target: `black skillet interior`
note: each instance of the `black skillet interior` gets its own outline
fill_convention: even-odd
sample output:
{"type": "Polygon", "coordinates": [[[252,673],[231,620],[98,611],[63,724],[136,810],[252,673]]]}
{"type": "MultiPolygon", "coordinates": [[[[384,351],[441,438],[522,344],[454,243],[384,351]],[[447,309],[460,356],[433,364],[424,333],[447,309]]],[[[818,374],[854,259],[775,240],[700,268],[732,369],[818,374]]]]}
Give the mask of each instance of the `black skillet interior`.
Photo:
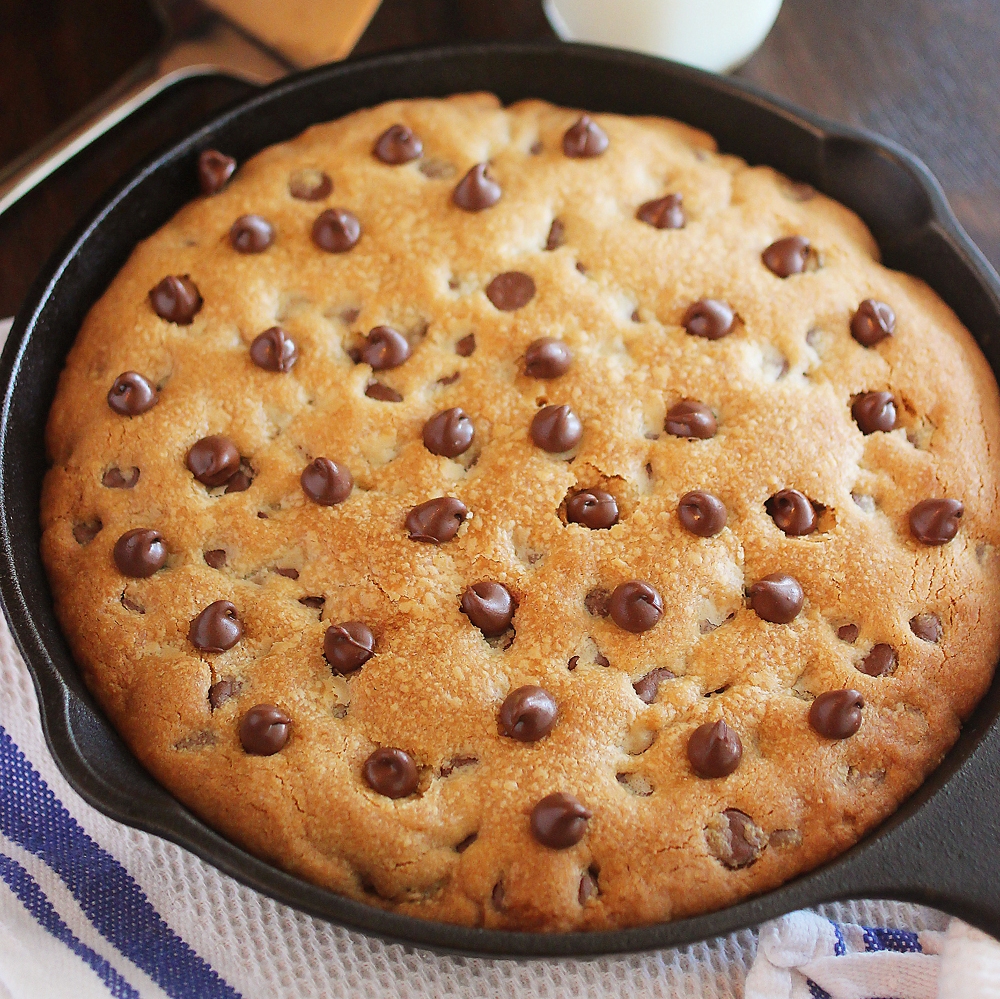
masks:
{"type": "Polygon", "coordinates": [[[849,205],[871,226],[888,265],[920,276],[938,291],[975,335],[996,373],[1000,368],[1000,280],[955,221],[935,181],[918,161],[888,142],[802,113],[741,84],[655,59],[591,47],[546,43],[484,46],[414,51],[322,68],[281,82],[220,116],[140,170],[106,201],[45,268],[18,317],[0,365],[5,392],[0,427],[0,491],[2,495],[0,591],[12,629],[36,683],[48,742],[66,778],[87,801],[113,818],[172,840],[253,888],[307,912],[369,934],[437,950],[510,957],[581,956],[654,949],[709,938],[823,901],[854,897],[909,899],[937,906],[1000,936],[1000,802],[992,775],[1000,770],[1000,681],[994,684],[942,766],[899,812],[853,850],[828,865],[765,895],[708,915],[634,929],[602,933],[530,934],[463,928],[386,913],[300,881],[247,854],[209,829],[171,797],[139,766],[86,692],[57,623],[39,553],[38,506],[46,464],[41,442],[58,375],[85,313],[121,267],[135,243],[153,232],[197,193],[194,164],[198,150],[215,146],[244,160],[265,146],[292,137],[306,127],[388,99],[490,89],[506,102],[530,96],[593,110],[671,116],[711,132],[724,151],[776,167],[849,205]]]}

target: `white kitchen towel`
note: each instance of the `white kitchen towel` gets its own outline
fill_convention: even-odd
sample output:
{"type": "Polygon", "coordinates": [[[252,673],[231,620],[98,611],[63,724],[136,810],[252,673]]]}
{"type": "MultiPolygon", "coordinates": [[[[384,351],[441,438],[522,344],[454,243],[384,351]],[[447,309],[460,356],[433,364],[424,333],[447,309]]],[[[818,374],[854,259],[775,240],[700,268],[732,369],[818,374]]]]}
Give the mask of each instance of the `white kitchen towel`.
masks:
{"type": "MultiPolygon", "coordinates": [[[[750,930],[682,949],[589,961],[512,962],[434,955],[370,939],[304,915],[253,892],[171,843],[116,823],[85,803],[62,777],[44,742],[34,687],[4,621],[0,623],[0,999],[300,999],[626,999],[799,999],[888,997],[910,999],[910,993],[884,990],[894,980],[878,978],[880,991],[828,991],[807,973],[821,956],[821,942],[837,938],[831,922],[873,927],[873,938],[906,940],[935,941],[936,952],[896,955],[926,967],[924,980],[937,982],[941,999],[1000,999],[1000,945],[931,909],[891,902],[860,902],[822,907],[821,914],[797,914],[764,927],[758,965],[747,979],[757,953],[757,935],[750,930]]],[[[854,957],[833,955],[832,961],[853,961],[859,975],[884,963],[884,950],[854,957]]],[[[844,939],[862,939],[866,930],[843,926],[844,939]]],[[[0,322],[0,343],[10,325],[0,322]]]]}

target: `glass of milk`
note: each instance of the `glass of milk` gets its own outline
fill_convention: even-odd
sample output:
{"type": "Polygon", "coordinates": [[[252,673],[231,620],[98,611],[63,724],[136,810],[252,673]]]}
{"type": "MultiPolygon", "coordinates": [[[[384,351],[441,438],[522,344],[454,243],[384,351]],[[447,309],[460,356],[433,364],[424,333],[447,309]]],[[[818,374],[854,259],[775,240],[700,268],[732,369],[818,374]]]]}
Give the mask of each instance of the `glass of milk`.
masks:
{"type": "Polygon", "coordinates": [[[629,49],[667,58],[708,70],[724,72],[737,67],[749,57],[770,31],[781,5],[781,0],[544,0],[545,11],[556,33],[566,40],[589,42],[629,49]]]}

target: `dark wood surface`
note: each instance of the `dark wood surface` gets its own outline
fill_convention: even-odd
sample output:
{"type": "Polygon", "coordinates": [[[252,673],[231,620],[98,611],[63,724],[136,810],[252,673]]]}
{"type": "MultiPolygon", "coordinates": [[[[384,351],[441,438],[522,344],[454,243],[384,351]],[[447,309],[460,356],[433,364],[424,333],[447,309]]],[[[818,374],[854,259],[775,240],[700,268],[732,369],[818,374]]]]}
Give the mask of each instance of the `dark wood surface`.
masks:
{"type": "MultiPolygon", "coordinates": [[[[996,92],[1000,75],[1000,9],[996,0],[786,0],[773,32],[737,75],[823,115],[883,133],[920,155],[938,176],[961,221],[995,266],[1000,267],[1000,122],[996,92]]],[[[140,0],[0,0],[0,162],[60,124],[155,44],[155,22],[140,9],[140,0]]],[[[243,85],[218,80],[187,83],[166,94],[59,172],[0,221],[0,316],[14,312],[45,259],[104,191],[156,148],[183,135],[204,117],[248,92],[243,85]]],[[[537,0],[385,0],[355,51],[365,55],[405,46],[464,40],[535,38],[552,36],[537,0]]]]}

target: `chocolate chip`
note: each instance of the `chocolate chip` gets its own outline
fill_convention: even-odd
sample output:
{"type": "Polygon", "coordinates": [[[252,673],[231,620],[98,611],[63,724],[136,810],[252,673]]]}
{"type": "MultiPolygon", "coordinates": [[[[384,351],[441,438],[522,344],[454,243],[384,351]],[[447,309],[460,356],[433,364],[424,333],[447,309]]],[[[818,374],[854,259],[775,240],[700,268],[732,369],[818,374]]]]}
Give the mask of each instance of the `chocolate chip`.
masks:
{"type": "Polygon", "coordinates": [[[686,310],[682,318],[682,324],[689,334],[710,340],[718,340],[728,335],[734,329],[735,314],[729,305],[722,301],[711,299],[701,299],[691,304],[686,310]]]}
{"type": "Polygon", "coordinates": [[[874,346],[892,334],[895,328],[895,314],[888,304],[873,299],[867,299],[861,302],[850,323],[850,327],[853,338],[861,345],[867,347],[874,346]]]}
{"type": "Polygon", "coordinates": [[[934,643],[939,643],[942,633],[942,627],[940,619],[936,614],[928,612],[916,615],[910,619],[909,624],[912,633],[923,641],[934,643]]]}
{"type": "Polygon", "coordinates": [[[599,893],[598,884],[598,870],[592,867],[582,873],[578,891],[578,901],[581,906],[585,906],[590,899],[599,893]]]}
{"type": "Polygon", "coordinates": [[[738,734],[721,719],[713,723],[709,722],[701,725],[692,732],[687,745],[687,755],[692,768],[699,777],[709,779],[727,776],[737,769],[742,757],[742,744],[738,734]]]}
{"type": "Polygon", "coordinates": [[[407,796],[417,788],[418,774],[416,766],[411,756],[401,749],[384,747],[374,751],[364,763],[363,774],[369,786],[379,794],[395,799],[407,796]]]}
{"type": "Polygon", "coordinates": [[[437,413],[426,422],[423,429],[423,441],[426,449],[433,454],[453,458],[464,453],[471,445],[474,438],[474,429],[472,421],[461,408],[452,408],[437,413]]]}
{"type": "Polygon", "coordinates": [[[576,669],[579,663],[580,657],[579,655],[573,655],[569,660],[567,664],[567,670],[572,671],[576,669]]]}
{"type": "Polygon", "coordinates": [[[759,858],[767,844],[767,836],[749,815],[739,810],[730,808],[713,817],[705,830],[705,834],[710,853],[725,866],[731,869],[739,869],[749,866],[759,858]]]}
{"type": "Polygon", "coordinates": [[[109,406],[117,413],[124,416],[136,416],[146,412],[155,406],[159,399],[156,389],[143,375],[133,371],[127,371],[118,376],[108,392],[107,399],[109,406]]]}
{"type": "Polygon", "coordinates": [[[595,588],[588,592],[584,599],[584,605],[588,613],[596,617],[607,617],[609,613],[609,607],[608,605],[611,594],[607,589],[601,588],[595,588]]]}
{"type": "Polygon", "coordinates": [[[610,666],[610,660],[602,654],[598,653],[595,656],[595,665],[601,666],[602,668],[606,668],[610,666]]]}
{"type": "Polygon", "coordinates": [[[875,645],[857,667],[859,671],[873,677],[889,674],[895,671],[898,661],[896,650],[890,644],[880,643],[875,645]]]}
{"type": "Polygon", "coordinates": [[[72,530],[73,535],[78,544],[83,545],[89,544],[103,528],[103,522],[98,518],[88,521],[75,524],[72,530]]]}
{"type": "Polygon", "coordinates": [[[535,282],[531,276],[525,273],[516,271],[500,273],[492,279],[486,289],[486,295],[490,302],[500,311],[515,311],[527,305],[532,299],[536,292],[535,282]]]}
{"type": "Polygon", "coordinates": [[[463,593],[460,604],[462,612],[466,614],[473,625],[480,629],[485,636],[492,637],[502,634],[510,626],[516,606],[515,598],[503,584],[490,581],[483,581],[471,585],[463,593]]]}
{"type": "Polygon", "coordinates": [[[587,115],[582,115],[574,125],[570,127],[564,135],[562,145],[564,154],[568,157],[575,158],[590,158],[599,156],[605,152],[609,144],[608,135],[587,115]]]}
{"type": "Polygon", "coordinates": [[[347,466],[324,457],[317,457],[301,472],[300,479],[302,489],[310,499],[322,506],[336,505],[345,501],[353,490],[353,478],[347,466]]]}
{"type": "Polygon", "coordinates": [[[612,593],[608,602],[609,615],[617,626],[631,633],[641,633],[652,629],[659,621],[663,613],[662,599],[657,591],[649,584],[638,580],[633,580],[618,585],[612,593]]]}
{"type": "Polygon", "coordinates": [[[289,194],[297,200],[312,201],[323,200],[333,191],[333,183],[329,175],[320,170],[312,168],[304,168],[296,171],[290,176],[288,186],[289,194]]]}
{"type": "Polygon", "coordinates": [[[342,253],[351,250],[359,241],[361,233],[360,223],[356,216],[348,210],[340,208],[331,208],[321,213],[314,222],[312,229],[312,240],[317,247],[330,253],[342,253]]]}
{"type": "Polygon", "coordinates": [[[554,849],[563,849],[571,847],[580,841],[586,833],[587,823],[593,813],[571,794],[564,792],[556,792],[546,796],[535,805],[531,813],[530,826],[534,838],[544,846],[554,849]]]}
{"type": "Polygon", "coordinates": [[[475,842],[478,837],[478,833],[471,833],[471,834],[458,843],[454,848],[457,853],[463,853],[475,842]]]}
{"type": "Polygon", "coordinates": [[[500,709],[498,717],[500,734],[522,742],[535,742],[545,737],[553,728],[556,722],[558,711],[556,702],[552,695],[542,688],[534,685],[524,685],[508,694],[500,709]]]}
{"type": "Polygon", "coordinates": [[[104,474],[102,478],[102,485],[107,488],[114,488],[131,489],[138,483],[140,476],[140,469],[135,466],[131,466],[126,473],[116,466],[111,466],[104,474]]]}
{"type": "Polygon", "coordinates": [[[191,622],[189,630],[189,640],[194,647],[205,652],[223,652],[233,647],[241,639],[243,631],[236,607],[230,601],[220,600],[212,603],[196,616],[191,622]]]}
{"type": "Polygon", "coordinates": [[[125,609],[138,614],[145,614],[145,608],[141,605],[132,600],[124,593],[121,595],[120,602],[125,609]]]}
{"type": "Polygon", "coordinates": [[[684,227],[686,220],[682,205],[682,196],[678,193],[671,193],[663,197],[645,202],[638,209],[636,215],[637,219],[658,229],[678,229],[684,227]]]}
{"type": "Polygon", "coordinates": [[[541,379],[552,379],[563,375],[572,364],[572,354],[568,346],[562,341],[556,338],[544,337],[531,342],[526,350],[524,373],[529,377],[541,379]]]}
{"type": "Polygon", "coordinates": [[[786,574],[776,573],[764,577],[751,585],[748,592],[752,609],[765,621],[782,624],[790,623],[802,609],[804,596],[800,583],[793,577],[786,574]]]}
{"type": "Polygon", "coordinates": [[[366,397],[379,401],[397,403],[403,400],[403,395],[396,390],[372,378],[367,384],[365,390],[366,397]]]}
{"type": "Polygon", "coordinates": [[[696,536],[707,538],[716,535],[725,527],[727,520],[727,512],[723,503],[715,496],[705,491],[698,490],[688,492],[680,498],[678,506],[678,517],[683,527],[696,536]]]}
{"type": "Polygon", "coordinates": [[[457,341],[455,348],[456,352],[459,356],[466,357],[470,356],[474,353],[476,346],[475,335],[471,333],[457,341]]]}
{"type": "Polygon", "coordinates": [[[592,530],[608,529],[618,522],[619,512],[616,500],[610,493],[600,489],[580,490],[570,496],[566,504],[567,522],[580,524],[592,530]]]}
{"type": "Polygon", "coordinates": [[[844,689],[825,692],[817,696],[811,705],[808,715],[809,724],[820,735],[830,739],[845,739],[854,735],[860,728],[862,721],[862,711],[865,702],[861,693],[852,689],[844,689]]]}
{"type": "Polygon", "coordinates": [[[652,704],[656,699],[660,684],[664,681],[674,679],[675,675],[668,669],[664,667],[657,667],[632,684],[636,694],[645,704],[652,704]]]}
{"type": "Polygon", "coordinates": [[[192,472],[196,479],[211,488],[225,484],[239,469],[241,458],[239,451],[234,443],[223,435],[211,435],[197,441],[188,452],[186,461],[188,469],[192,472]]]}
{"type": "Polygon", "coordinates": [[[220,570],[226,565],[227,559],[227,552],[223,549],[216,549],[204,552],[204,559],[207,564],[214,569],[220,570]]]}
{"type": "Polygon", "coordinates": [[[535,415],[530,426],[530,435],[534,444],[546,452],[556,454],[570,450],[578,444],[582,436],[582,425],[580,420],[568,405],[548,405],[539,410],[535,415]]]}
{"type": "Polygon", "coordinates": [[[847,624],[839,627],[837,631],[837,635],[839,639],[847,643],[852,644],[857,640],[859,633],[859,627],[855,624],[847,624]]]}
{"type": "Polygon", "coordinates": [[[677,403],[667,412],[665,420],[665,430],[672,435],[692,439],[710,439],[717,433],[717,421],[710,408],[700,401],[687,399],[677,403]]]}
{"type": "Polygon", "coordinates": [[[886,432],[893,430],[896,424],[896,405],[892,393],[883,391],[863,393],[855,397],[852,406],[852,415],[862,433],[866,435],[879,431],[886,432]]]}
{"type": "Polygon", "coordinates": [[[274,228],[265,218],[255,214],[246,214],[236,219],[230,230],[230,241],[233,248],[241,254],[254,254],[262,252],[268,248],[274,241],[274,228]]]}
{"type": "Polygon", "coordinates": [[[325,597],[321,596],[306,596],[299,598],[298,602],[304,606],[316,610],[322,610],[325,604],[325,597]]]}
{"type": "Polygon", "coordinates": [[[463,757],[459,756],[453,758],[446,764],[441,767],[440,773],[441,777],[450,777],[456,770],[477,764],[480,761],[475,757],[463,757]]]}
{"type": "Polygon", "coordinates": [[[241,458],[239,467],[226,483],[225,494],[235,493],[245,491],[249,488],[253,480],[253,470],[247,461],[241,458]]]}
{"type": "Polygon", "coordinates": [[[555,218],[552,222],[549,230],[544,248],[547,251],[553,251],[563,245],[565,240],[565,224],[561,219],[555,218]]]}
{"type": "Polygon", "coordinates": [[[462,372],[456,371],[449,375],[441,377],[437,379],[437,384],[444,386],[452,385],[459,380],[461,373],[462,372]]]}
{"type": "Polygon", "coordinates": [[[769,245],[762,253],[762,260],[766,267],[779,277],[786,278],[792,275],[801,273],[805,270],[811,248],[809,240],[799,235],[793,235],[778,240],[769,245]]]}
{"type": "Polygon", "coordinates": [[[249,351],[251,359],[258,367],[271,372],[288,373],[297,361],[298,351],[295,341],[279,326],[274,326],[258,335],[251,344],[249,351]]]}
{"type": "Polygon", "coordinates": [[[488,164],[480,163],[472,167],[455,187],[452,196],[454,204],[465,211],[477,212],[493,206],[500,200],[502,193],[500,186],[488,173],[488,164]]]}
{"type": "Polygon", "coordinates": [[[357,621],[349,621],[344,623],[330,626],[325,633],[324,642],[324,655],[333,672],[340,675],[347,675],[357,670],[373,657],[375,641],[373,633],[364,623],[357,621]]]}
{"type": "Polygon", "coordinates": [[[151,576],[165,565],[167,558],[167,547],[161,534],[154,529],[138,528],[127,532],[120,537],[114,546],[113,555],[116,566],[123,575],[135,578],[145,578],[151,576]]]}
{"type": "Polygon", "coordinates": [[[909,523],[912,536],[924,544],[936,546],[945,544],[954,538],[958,531],[960,519],[964,512],[964,506],[958,499],[930,499],[919,502],[910,510],[909,523]]]}
{"type": "Polygon", "coordinates": [[[300,575],[299,571],[293,567],[282,567],[276,566],[273,571],[280,576],[294,580],[298,579],[300,575]]]}
{"type": "Polygon", "coordinates": [[[243,685],[241,681],[234,678],[228,677],[220,680],[210,686],[208,690],[208,698],[212,711],[217,710],[227,701],[238,695],[243,685]]]}
{"type": "Polygon", "coordinates": [[[181,325],[189,325],[194,317],[201,309],[203,301],[198,289],[188,275],[172,275],[163,278],[148,294],[154,312],[164,320],[181,325]]]}
{"type": "Polygon", "coordinates": [[[361,352],[362,361],[371,366],[373,370],[388,370],[399,366],[409,358],[411,353],[410,345],[402,333],[386,325],[378,325],[370,331],[361,352]]]}
{"type": "Polygon", "coordinates": [[[214,194],[222,189],[235,171],[237,164],[235,159],[213,149],[205,149],[199,155],[197,169],[199,183],[202,193],[207,196],[214,194]]]}
{"type": "Polygon", "coordinates": [[[803,536],[812,533],[817,528],[817,518],[815,509],[810,499],[798,490],[786,489],[776,493],[765,502],[765,509],[779,529],[788,536],[803,536]]]}
{"type": "Polygon", "coordinates": [[[439,544],[446,542],[454,538],[468,514],[466,506],[457,498],[445,496],[429,500],[412,508],[407,515],[405,525],[411,540],[439,544]]]}
{"type": "Polygon", "coordinates": [[[284,711],[272,704],[259,704],[250,708],[240,721],[239,735],[242,746],[248,754],[264,756],[273,755],[282,750],[289,740],[291,719],[284,711]]]}
{"type": "Polygon", "coordinates": [[[407,127],[400,124],[393,124],[377,140],[373,149],[373,154],[382,162],[391,165],[400,165],[411,161],[420,157],[423,150],[422,141],[407,127]]]}

